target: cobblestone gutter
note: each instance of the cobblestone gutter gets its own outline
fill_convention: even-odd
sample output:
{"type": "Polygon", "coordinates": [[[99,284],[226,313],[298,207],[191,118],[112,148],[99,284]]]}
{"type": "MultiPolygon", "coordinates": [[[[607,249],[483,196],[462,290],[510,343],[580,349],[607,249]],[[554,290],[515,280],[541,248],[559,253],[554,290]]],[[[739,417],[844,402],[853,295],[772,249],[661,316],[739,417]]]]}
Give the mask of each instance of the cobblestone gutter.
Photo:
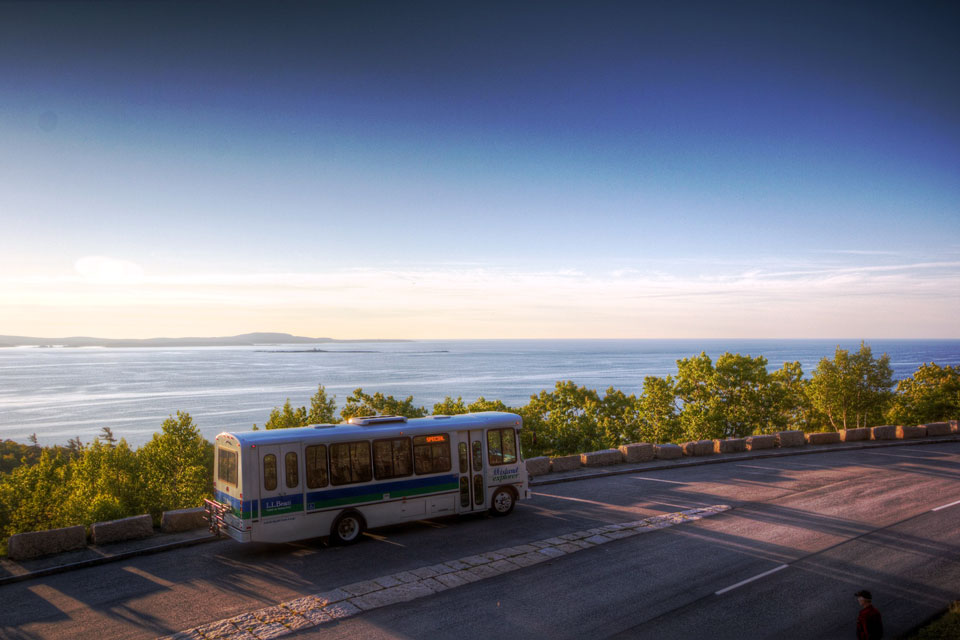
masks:
{"type": "Polygon", "coordinates": [[[601,526],[446,562],[354,583],[317,594],[307,596],[163,637],[159,640],[266,640],[377,608],[428,596],[453,588],[520,569],[610,542],[714,515],[731,509],[729,505],[717,505],[644,518],[640,520],[601,526]]]}

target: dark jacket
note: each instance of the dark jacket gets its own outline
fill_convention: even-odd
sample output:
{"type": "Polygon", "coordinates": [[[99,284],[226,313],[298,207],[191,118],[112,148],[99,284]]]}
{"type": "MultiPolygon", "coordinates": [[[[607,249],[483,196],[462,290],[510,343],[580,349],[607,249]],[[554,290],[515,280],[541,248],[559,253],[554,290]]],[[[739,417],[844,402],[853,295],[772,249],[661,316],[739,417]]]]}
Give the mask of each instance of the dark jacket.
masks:
{"type": "Polygon", "coordinates": [[[883,626],[880,612],[871,604],[869,604],[860,610],[857,622],[857,640],[881,640],[883,636],[883,626]]]}

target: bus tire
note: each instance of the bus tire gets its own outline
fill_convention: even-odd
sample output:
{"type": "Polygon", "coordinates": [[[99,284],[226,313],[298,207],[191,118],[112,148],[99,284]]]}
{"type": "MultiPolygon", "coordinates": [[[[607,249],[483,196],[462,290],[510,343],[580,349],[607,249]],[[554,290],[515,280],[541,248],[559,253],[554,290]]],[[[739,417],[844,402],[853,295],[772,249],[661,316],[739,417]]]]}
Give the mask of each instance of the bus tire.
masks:
{"type": "Polygon", "coordinates": [[[494,516],[505,516],[511,513],[516,503],[516,497],[514,493],[511,489],[501,487],[495,491],[491,501],[490,513],[494,516]]]}
{"type": "Polygon", "coordinates": [[[338,516],[333,522],[330,533],[330,540],[332,544],[344,546],[358,542],[366,528],[366,524],[362,516],[357,511],[345,511],[338,516]]]}

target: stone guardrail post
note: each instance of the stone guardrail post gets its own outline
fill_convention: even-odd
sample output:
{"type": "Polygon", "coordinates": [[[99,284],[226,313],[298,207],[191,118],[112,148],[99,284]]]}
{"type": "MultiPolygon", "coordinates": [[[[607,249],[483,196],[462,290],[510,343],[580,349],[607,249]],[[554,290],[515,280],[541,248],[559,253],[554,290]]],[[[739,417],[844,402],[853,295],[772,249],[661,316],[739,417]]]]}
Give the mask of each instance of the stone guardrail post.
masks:
{"type": "Polygon", "coordinates": [[[560,472],[572,470],[580,468],[582,466],[580,453],[575,455],[563,456],[551,458],[551,470],[554,472],[560,472]]]}
{"type": "Polygon", "coordinates": [[[143,538],[153,535],[153,526],[152,517],[148,514],[104,522],[95,523],[91,527],[91,536],[93,544],[98,545],[119,541],[143,538]]]}
{"type": "Polygon", "coordinates": [[[838,432],[818,432],[816,433],[806,433],[805,435],[807,443],[813,445],[837,444],[841,442],[841,434],[838,432]]]}
{"type": "Polygon", "coordinates": [[[777,443],[777,436],[774,434],[766,434],[762,435],[746,436],[746,449],[749,451],[774,448],[777,443]]]}
{"type": "Polygon", "coordinates": [[[781,431],[776,434],[777,442],[777,446],[781,448],[796,447],[802,446],[806,444],[806,440],[804,436],[804,432],[797,430],[792,430],[790,431],[781,431]]]}
{"type": "Polygon", "coordinates": [[[893,425],[884,425],[870,428],[871,436],[871,440],[891,440],[896,439],[897,431],[897,427],[893,425]]]}
{"type": "Polygon", "coordinates": [[[746,438],[727,438],[713,440],[715,453],[729,453],[742,452],[746,450],[746,438]]]}
{"type": "Polygon", "coordinates": [[[533,476],[539,476],[548,474],[551,469],[550,458],[546,456],[541,456],[525,460],[527,472],[533,476]]]}
{"type": "Polygon", "coordinates": [[[682,457],[683,453],[681,447],[675,444],[657,444],[655,447],[655,457],[658,459],[676,459],[682,457]]]}
{"type": "Polygon", "coordinates": [[[648,461],[654,459],[655,455],[654,445],[649,443],[635,443],[620,446],[620,451],[623,453],[625,461],[629,463],[648,461]]]}
{"type": "Polygon", "coordinates": [[[80,525],[68,527],[41,531],[14,534],[8,540],[8,555],[11,559],[18,560],[27,559],[84,548],[87,543],[86,527],[80,525]]]}
{"type": "Polygon", "coordinates": [[[195,508],[175,510],[163,512],[161,519],[161,533],[173,533],[193,530],[207,527],[206,514],[206,510],[202,507],[195,508]]]}

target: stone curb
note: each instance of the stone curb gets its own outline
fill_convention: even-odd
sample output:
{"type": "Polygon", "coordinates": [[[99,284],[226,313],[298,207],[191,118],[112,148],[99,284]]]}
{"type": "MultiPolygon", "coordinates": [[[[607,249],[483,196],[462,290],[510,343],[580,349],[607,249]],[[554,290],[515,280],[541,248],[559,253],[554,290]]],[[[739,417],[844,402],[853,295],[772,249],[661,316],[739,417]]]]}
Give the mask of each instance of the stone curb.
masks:
{"type": "Polygon", "coordinates": [[[208,536],[161,544],[76,562],[36,570],[26,573],[16,575],[0,577],[0,586],[8,584],[61,573],[83,568],[106,564],[139,556],[156,554],[170,550],[221,540],[222,538],[212,535],[208,536]]]}
{"type": "Polygon", "coordinates": [[[264,608],[162,637],[158,640],[203,640],[207,638],[222,640],[264,640],[351,616],[370,610],[435,594],[453,588],[527,567],[620,539],[708,517],[731,509],[730,505],[714,505],[644,518],[640,520],[606,525],[466,557],[412,570],[362,581],[264,608]]]}
{"type": "Polygon", "coordinates": [[[533,478],[528,484],[532,487],[625,474],[691,467],[704,465],[810,454],[861,450],[866,449],[902,446],[911,446],[949,442],[960,442],[960,436],[943,437],[907,440],[862,441],[855,444],[837,445],[818,445],[814,448],[796,447],[785,449],[772,449],[746,452],[748,454],[718,454],[711,456],[688,458],[662,463],[647,464],[639,466],[617,465],[624,468],[607,469],[588,472],[573,473],[560,477],[533,478]]]}

